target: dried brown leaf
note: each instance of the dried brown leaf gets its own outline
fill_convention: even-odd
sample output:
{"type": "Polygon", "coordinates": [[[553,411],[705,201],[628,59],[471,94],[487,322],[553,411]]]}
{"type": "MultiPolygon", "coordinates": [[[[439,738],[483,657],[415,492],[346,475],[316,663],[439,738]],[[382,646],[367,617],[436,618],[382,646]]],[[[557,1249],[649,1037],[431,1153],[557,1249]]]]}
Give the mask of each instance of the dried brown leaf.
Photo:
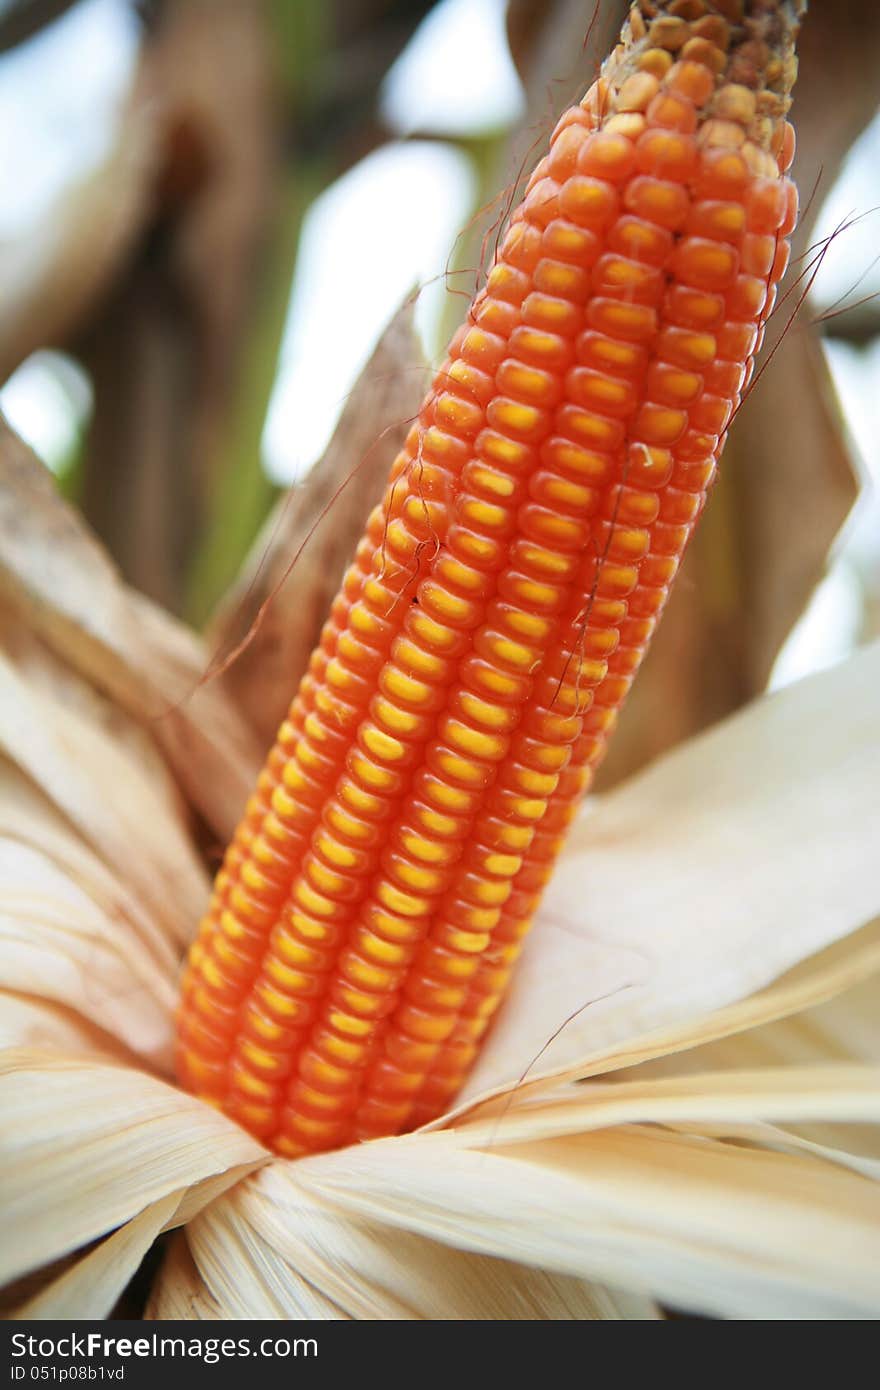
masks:
{"type": "Polygon", "coordinates": [[[75,512],[58,494],[49,473],[17,436],[0,419],[0,595],[52,651],[146,727],[163,752],[185,794],[220,838],[231,836],[256,775],[259,758],[253,734],[227,695],[212,682],[199,685],[208,660],[200,643],[188,630],[123,584],[108,557],[75,512]]]}
{"type": "Polygon", "coordinates": [[[158,155],[159,127],[146,83],[137,80],[115,131],[112,146],[103,162],[62,195],[49,214],[14,243],[0,246],[0,381],[4,380],[34,349],[61,341],[106,289],[121,268],[148,215],[158,155]]]}
{"type": "MultiPolygon", "coordinates": [[[[186,608],[187,575],[214,522],[215,500],[231,476],[254,479],[254,518],[245,525],[249,542],[269,503],[269,485],[261,488],[257,441],[269,387],[296,238],[286,227],[282,124],[285,116],[277,99],[270,7],[244,0],[181,0],[157,7],[143,39],[142,84],[149,90],[160,131],[150,215],[125,267],[100,307],[81,322],[72,347],[88,368],[96,402],[83,467],[81,506],[128,582],[174,613],[186,608]]],[[[229,529],[218,527],[227,546],[229,529]]]]}

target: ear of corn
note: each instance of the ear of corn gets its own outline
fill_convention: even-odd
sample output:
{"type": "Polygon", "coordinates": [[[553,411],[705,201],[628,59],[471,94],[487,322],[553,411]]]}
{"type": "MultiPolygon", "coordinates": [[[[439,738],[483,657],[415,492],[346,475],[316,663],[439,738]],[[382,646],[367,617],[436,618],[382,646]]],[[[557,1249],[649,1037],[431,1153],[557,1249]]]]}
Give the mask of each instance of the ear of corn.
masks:
{"type": "Polygon", "coordinates": [[[581,103],[565,113],[511,220],[487,280],[452,343],[367,529],[226,859],[186,971],[180,1019],[180,1078],[282,1152],[292,1156],[406,1128],[438,1115],[458,1091],[503,993],[577,804],[593,774],[656,624],[709,485],[785,267],[797,196],[786,177],[794,142],[787,122],[798,4],[643,0],[633,6],[618,47],[581,103]]]}

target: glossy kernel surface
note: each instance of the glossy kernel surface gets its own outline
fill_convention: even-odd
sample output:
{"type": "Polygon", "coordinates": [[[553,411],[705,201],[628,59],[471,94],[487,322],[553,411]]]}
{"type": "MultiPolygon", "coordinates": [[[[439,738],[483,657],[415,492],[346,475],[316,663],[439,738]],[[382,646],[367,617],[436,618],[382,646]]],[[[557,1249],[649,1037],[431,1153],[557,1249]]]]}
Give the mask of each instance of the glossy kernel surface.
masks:
{"type": "Polygon", "coordinates": [[[785,174],[794,152],[786,114],[793,63],[751,42],[748,27],[700,23],[704,5],[636,4],[598,83],[562,119],[505,233],[488,276],[432,385],[344,579],[314,655],[227,854],[184,975],[177,1057],[180,1080],[289,1158],[413,1127],[443,1112],[463,1084],[506,988],[571,820],[606,747],[714,478],[721,442],[738,405],[787,254],[797,198],[785,174]]]}

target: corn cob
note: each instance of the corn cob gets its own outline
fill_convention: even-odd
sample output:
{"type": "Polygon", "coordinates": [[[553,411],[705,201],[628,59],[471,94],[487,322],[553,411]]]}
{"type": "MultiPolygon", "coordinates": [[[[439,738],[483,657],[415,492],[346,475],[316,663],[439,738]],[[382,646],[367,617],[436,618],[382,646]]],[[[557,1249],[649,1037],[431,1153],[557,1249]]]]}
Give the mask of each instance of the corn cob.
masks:
{"type": "Polygon", "coordinates": [[[794,139],[787,121],[799,0],[637,0],[618,45],[581,103],[564,113],[507,229],[484,289],[478,294],[397,460],[226,858],[185,973],[177,1065],[182,1082],[289,1157],[398,1131],[437,1116],[459,1090],[506,985],[579,799],[589,784],[651,636],[709,487],[732,413],[742,397],[786,261],[798,203],[788,178],[794,139]]]}

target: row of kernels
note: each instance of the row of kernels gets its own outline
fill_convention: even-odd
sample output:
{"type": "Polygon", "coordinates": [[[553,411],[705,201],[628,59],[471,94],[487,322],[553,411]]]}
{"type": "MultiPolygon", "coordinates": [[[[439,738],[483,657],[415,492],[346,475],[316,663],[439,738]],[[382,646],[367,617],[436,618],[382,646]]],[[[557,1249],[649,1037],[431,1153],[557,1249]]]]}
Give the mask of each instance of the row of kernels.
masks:
{"type": "MultiPolygon", "coordinates": [[[[303,864],[304,878],[299,884],[298,920],[313,927],[320,927],[322,915],[332,914],[339,909],[333,907],[334,898],[349,898],[357,889],[351,878],[332,870],[327,860],[333,861],[349,870],[359,862],[355,856],[354,863],[347,843],[325,832],[320,839],[317,853],[307,856],[303,864]],[[333,898],[321,892],[322,888],[331,891],[333,898]]],[[[337,665],[328,673],[349,696],[354,692],[357,707],[357,694],[363,692],[362,677],[365,666],[373,667],[386,646],[389,630],[383,618],[388,606],[383,602],[382,585],[374,585],[366,600],[380,598],[379,612],[372,614],[374,621],[370,623],[367,609],[362,627],[366,642],[349,632],[341,633],[342,653],[331,658],[337,665]],[[379,636],[378,653],[368,638],[379,636]],[[348,681],[343,677],[348,665],[348,681]]],[[[272,981],[271,976],[263,983],[267,989],[273,983],[281,986],[280,998],[284,1000],[294,996],[308,996],[319,991],[321,978],[325,978],[331,958],[311,950],[295,933],[286,943],[289,954],[293,940],[303,970],[287,970],[281,965],[283,979],[272,981]]],[[[332,762],[301,740],[297,746],[303,748],[306,765],[328,777],[333,771],[332,762]]],[[[254,1056],[249,1053],[245,1044],[245,1053],[239,1047],[234,1060],[233,1087],[239,1086],[241,1064],[255,1066],[254,1056]]],[[[436,486],[436,478],[426,476],[423,468],[420,482],[427,487],[436,486]]],[[[443,434],[435,429],[431,446],[436,450],[443,434]]],[[[369,758],[360,762],[360,771],[371,766],[369,758]]],[[[286,942],[280,936],[275,943],[283,951],[286,942]]],[[[381,736],[381,728],[373,724],[376,735],[381,736]]],[[[301,793],[307,789],[301,784],[295,789],[301,793]]],[[[268,962],[278,975],[276,962],[268,962]]],[[[338,648],[340,644],[338,637],[335,644],[324,643],[338,648]]],[[[314,736],[317,731],[313,726],[309,732],[314,736]]]]}
{"type": "MultiPolygon", "coordinates": [[[[433,760],[438,763],[441,776],[469,780],[475,771],[471,758],[458,756],[456,744],[464,740],[464,754],[473,754],[472,742],[474,731],[463,721],[448,719],[443,723],[443,731],[452,747],[436,744],[428,752],[428,765],[433,760]]],[[[392,907],[411,906],[414,911],[421,911],[428,904],[410,896],[392,894],[391,903],[392,907]]],[[[395,865],[398,879],[402,871],[405,879],[413,873],[412,860],[407,857],[405,862],[410,866],[407,870],[402,862],[395,865]]],[[[481,743],[479,752],[499,756],[504,750],[493,746],[490,750],[481,743]]],[[[349,969],[358,962],[358,954],[354,952],[345,958],[349,969]]],[[[377,978],[374,973],[368,977],[368,983],[376,984],[377,978]]],[[[388,896],[388,891],[380,883],[378,892],[388,896]]],[[[434,891],[438,886],[436,879],[430,885],[434,891]]],[[[395,977],[387,976],[387,983],[392,983],[395,977]]],[[[363,983],[361,972],[358,976],[357,983],[363,983]]],[[[422,623],[420,617],[413,622],[422,623]]],[[[436,637],[436,632],[432,631],[431,635],[436,637]]]]}
{"type": "MultiPolygon", "coordinates": [[[[218,886],[218,899],[206,921],[211,927],[210,939],[203,954],[192,962],[193,980],[197,977],[207,986],[215,1008],[226,998],[238,998],[250,986],[257,974],[266,943],[266,932],[284,894],[277,882],[272,883],[247,859],[239,869],[233,857],[229,879],[218,886]]],[[[236,1015],[231,1010],[224,1021],[225,1031],[230,1034],[236,1030],[236,1015]]],[[[258,837],[254,844],[265,854],[273,852],[270,843],[258,837]]]]}
{"type": "MultiPolygon", "coordinates": [[[[509,881],[515,877],[519,887],[518,900],[526,893],[530,904],[546,879],[547,866],[523,869],[523,855],[529,850],[549,800],[558,787],[560,774],[570,754],[570,746],[578,737],[582,721],[574,717],[561,715],[541,706],[530,705],[521,730],[510,752],[518,757],[518,791],[528,790],[535,808],[532,820],[524,823],[524,833],[516,847],[517,853],[499,853],[497,841],[499,818],[491,814],[499,789],[493,789],[489,802],[475,824],[473,833],[477,847],[468,855],[468,863],[476,857],[482,877],[475,880],[485,886],[485,876],[498,876],[498,887],[488,890],[501,909],[510,896],[509,881]],[[530,778],[524,789],[521,780],[524,775],[530,778]],[[531,773],[537,773],[537,779],[531,780],[531,773]]],[[[448,969],[459,970],[454,954],[448,956],[433,954],[427,947],[423,949],[425,966],[435,977],[448,969]]],[[[468,965],[466,974],[485,976],[487,969],[492,970],[499,950],[504,951],[503,943],[496,946],[493,934],[492,943],[479,966],[479,972],[468,965]]],[[[429,940],[447,929],[442,906],[429,940]]],[[[467,895],[466,877],[455,886],[457,894],[463,892],[472,899],[481,896],[472,892],[467,895]]],[[[473,931],[480,903],[475,903],[469,926],[473,931]]],[[[599,681],[605,670],[604,663],[592,674],[599,681]]],[[[551,858],[549,849],[542,849],[539,859],[551,858]]],[[[424,1068],[424,1059],[420,1058],[412,1066],[424,1068]]],[[[386,1039],[399,1036],[392,1027],[386,1039]]],[[[457,1007],[457,997],[448,1004],[449,1009],[457,1007]]],[[[558,845],[558,837],[553,837],[554,852],[558,845]]]]}
{"type": "MultiPolygon", "coordinates": [[[[527,766],[517,766],[515,762],[512,769],[506,769],[507,776],[506,780],[510,787],[505,788],[505,778],[502,778],[502,785],[499,789],[502,793],[506,790],[513,791],[515,796],[518,792],[526,791],[534,794],[535,770],[527,766]]],[[[473,714],[482,714],[481,719],[476,720],[484,726],[488,724],[493,727],[498,726],[499,721],[507,727],[509,719],[503,712],[503,706],[482,704],[482,706],[472,706],[468,713],[473,714]]],[[[458,886],[467,897],[481,899],[481,878],[466,875],[458,886]],[[467,893],[467,883],[477,884],[477,890],[467,893]]],[[[492,756],[498,756],[503,750],[503,745],[499,744],[498,748],[487,749],[482,746],[476,748],[471,741],[473,734],[467,734],[468,753],[492,753],[492,756]]],[[[534,624],[534,614],[523,612],[520,619],[527,619],[534,624]]],[[[545,780],[540,790],[549,791],[552,784],[545,780]]],[[[467,919],[467,926],[473,928],[474,924],[473,919],[467,919]]],[[[464,724],[460,722],[457,726],[464,734],[464,724]]],[[[450,767],[446,764],[445,771],[449,774],[450,767]]],[[[512,611],[505,616],[517,616],[512,611]]],[[[486,865],[480,865],[484,871],[486,865]]],[[[467,699],[467,695],[463,695],[463,699],[467,699]]]]}
{"type": "MultiPolygon", "coordinates": [[[[495,974],[496,956],[504,951],[508,941],[517,942],[528,926],[528,920],[518,916],[519,895],[525,893],[530,907],[535,893],[543,884],[559,848],[561,834],[574,811],[576,801],[582,795],[590,764],[599,762],[610,729],[616,720],[616,709],[602,707],[600,702],[605,699],[615,706],[626,689],[641,655],[641,648],[627,644],[619,649],[612,659],[624,679],[616,672],[610,681],[599,681],[596,693],[597,706],[589,713],[590,727],[574,741],[577,765],[563,775],[567,781],[557,785],[556,795],[525,853],[522,867],[515,879],[514,911],[503,910],[493,935],[492,957],[487,954],[466,998],[453,1037],[458,1037],[477,1021],[473,1036],[478,1037],[501,998],[518,946],[514,944],[512,957],[498,979],[495,974]]],[[[420,1097],[425,1110],[416,1112],[416,1118],[426,1118],[436,1104],[454,1094],[466,1073],[472,1053],[455,1051],[454,1046],[443,1050],[420,1097]]],[[[650,634],[653,619],[629,619],[638,626],[626,634],[644,642],[650,634]]]]}
{"type": "MultiPolygon", "coordinates": [[[[298,697],[293,702],[288,719],[282,727],[280,742],[282,749],[294,742],[303,726],[305,710],[308,706],[309,687],[306,679],[298,697]]],[[[286,759],[282,756],[274,760],[270,759],[266,776],[261,780],[255,800],[259,819],[270,812],[271,799],[280,779],[282,769],[286,759]]],[[[346,587],[354,594],[369,565],[369,555],[367,546],[361,545],[356,561],[346,575],[346,587]]],[[[282,859],[288,859],[298,846],[276,821],[274,826],[283,832],[275,838],[285,847],[280,851],[282,859]]],[[[369,520],[367,540],[369,545],[371,531],[375,535],[381,523],[378,515],[374,512],[369,520]]],[[[340,630],[336,619],[327,625],[337,637],[340,630]]],[[[240,834],[233,842],[230,853],[235,853],[241,844],[240,834]]],[[[224,882],[220,895],[225,901],[229,882],[224,882]]],[[[328,634],[325,638],[325,647],[330,646],[332,651],[332,640],[328,634]]],[[[215,902],[219,895],[215,889],[215,902]]]]}
{"type": "MultiPolygon", "coordinates": [[[[583,757],[585,752],[584,741],[588,742],[591,753],[605,739],[616,718],[612,708],[602,707],[616,704],[624,692],[637,660],[636,648],[647,641],[653,626],[654,619],[651,611],[643,615],[638,612],[646,596],[645,586],[641,585],[630,596],[629,609],[630,615],[621,626],[625,639],[609,656],[610,677],[596,682],[593,706],[585,717],[589,723],[575,757],[583,757]]],[[[655,611],[665,597],[666,583],[655,589],[647,588],[648,600],[646,607],[655,611]]],[[[679,527],[675,533],[679,545],[683,545],[684,531],[679,527]]],[[[576,645],[568,644],[573,656],[577,649],[576,645]]],[[[685,504],[683,510],[691,511],[691,505],[685,504]]],[[[672,578],[668,569],[664,578],[672,578]]]]}

